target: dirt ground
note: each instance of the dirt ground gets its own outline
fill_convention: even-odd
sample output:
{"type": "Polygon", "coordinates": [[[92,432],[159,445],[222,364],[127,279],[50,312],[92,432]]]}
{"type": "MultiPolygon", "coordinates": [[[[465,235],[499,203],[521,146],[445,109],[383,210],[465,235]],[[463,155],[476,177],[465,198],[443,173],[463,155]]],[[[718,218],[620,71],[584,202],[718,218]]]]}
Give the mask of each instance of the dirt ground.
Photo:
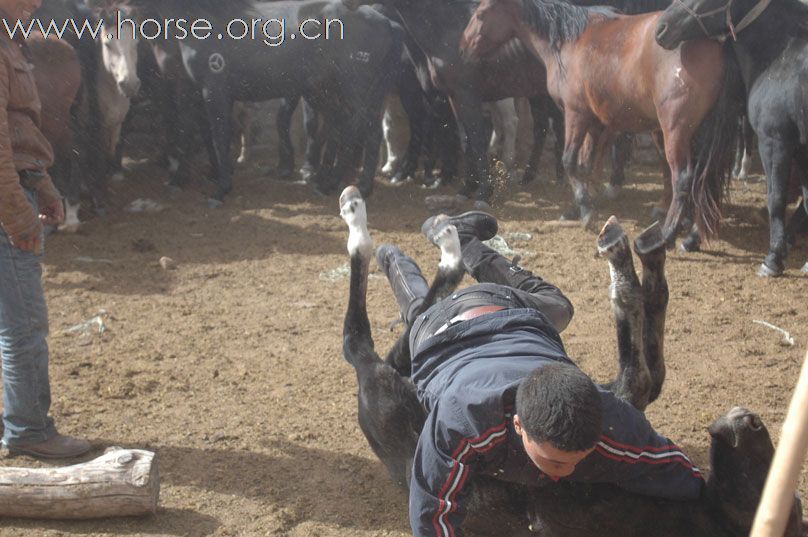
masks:
{"type": "MultiPolygon", "coordinates": [[[[356,423],[356,381],[351,367],[341,358],[341,330],[348,289],[345,224],[339,218],[336,198],[316,198],[308,187],[269,179],[251,168],[238,171],[234,190],[223,209],[207,210],[202,192],[210,186],[199,180],[174,199],[163,195],[164,171],[137,158],[125,183],[113,184],[107,217],[90,219],[77,235],[57,234],[48,238],[44,277],[51,318],[52,412],[61,431],[90,438],[95,448],[86,461],[113,445],[156,451],[162,480],[159,513],[145,518],[74,522],[0,520],[0,536],[241,536],[344,537],[409,535],[404,493],[393,486],[369,448],[356,423]],[[136,198],[148,198],[166,206],[160,213],[131,213],[124,210],[136,198]],[[100,314],[106,331],[68,332],[71,327],[100,314]],[[176,260],[176,270],[165,270],[157,263],[162,255],[176,260]]],[[[763,280],[754,274],[767,249],[768,226],[762,214],[766,185],[759,180],[734,186],[721,237],[697,254],[670,253],[667,273],[671,292],[665,347],[668,374],[662,397],[648,409],[649,418],[662,433],[676,440],[702,466],[707,468],[708,424],[735,404],[758,411],[776,440],[808,343],[808,309],[804,306],[808,277],[798,270],[808,259],[806,238],[790,253],[784,278],[763,280]],[[782,335],[752,321],[763,320],[789,331],[797,345],[785,346],[782,335]]],[[[562,287],[576,306],[576,315],[563,337],[569,353],[593,377],[604,382],[616,371],[615,333],[607,295],[609,279],[606,261],[595,258],[595,234],[557,221],[568,192],[544,179],[522,192],[506,189],[493,205],[504,237],[523,258],[522,264],[562,287]]],[[[434,273],[439,253],[418,232],[428,213],[422,200],[427,192],[414,185],[392,188],[380,182],[368,203],[370,227],[376,243],[395,242],[416,258],[430,278],[434,273]]],[[[645,216],[661,191],[657,171],[635,169],[619,202],[599,201],[599,222],[616,213],[633,238],[647,223],[645,216]]],[[[369,285],[369,310],[378,350],[387,351],[401,328],[389,329],[398,314],[386,281],[374,266],[369,285]]],[[[43,466],[32,459],[19,457],[0,461],[5,466],[43,466]]],[[[808,494],[808,473],[803,472],[799,492],[808,494]]]]}

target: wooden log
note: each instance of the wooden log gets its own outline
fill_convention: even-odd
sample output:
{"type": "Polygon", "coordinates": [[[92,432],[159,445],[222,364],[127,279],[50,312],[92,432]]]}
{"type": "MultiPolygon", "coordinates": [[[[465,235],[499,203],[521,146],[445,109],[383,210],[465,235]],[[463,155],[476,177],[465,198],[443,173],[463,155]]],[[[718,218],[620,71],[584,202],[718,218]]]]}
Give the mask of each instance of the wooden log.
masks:
{"type": "Polygon", "coordinates": [[[85,463],[66,467],[33,469],[27,468],[0,468],[0,517],[38,518],[49,519],[84,519],[152,514],[156,512],[159,494],[159,475],[154,453],[148,451],[110,448],[101,456],[85,463]]]}
{"type": "Polygon", "coordinates": [[[802,368],[781,432],[780,440],[773,460],[749,537],[781,537],[785,530],[792,505],[800,471],[808,449],[808,353],[806,356],[802,368]]]}

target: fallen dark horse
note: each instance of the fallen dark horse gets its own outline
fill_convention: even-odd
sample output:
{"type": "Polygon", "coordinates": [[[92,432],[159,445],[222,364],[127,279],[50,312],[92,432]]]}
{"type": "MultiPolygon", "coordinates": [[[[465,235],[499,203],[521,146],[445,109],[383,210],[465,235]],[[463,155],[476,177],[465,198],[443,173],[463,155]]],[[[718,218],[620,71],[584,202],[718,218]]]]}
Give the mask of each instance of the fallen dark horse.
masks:
{"type": "MultiPolygon", "coordinates": [[[[480,477],[475,479],[464,530],[470,534],[502,537],[536,535],[574,537],[617,535],[624,537],[740,537],[748,534],[774,451],[768,432],[757,415],[737,406],[711,424],[710,476],[699,500],[679,502],[635,495],[609,485],[589,485],[561,482],[537,488],[480,477]]],[[[410,379],[399,372],[409,359],[409,327],[384,361],[375,352],[366,305],[368,270],[374,247],[367,229],[366,204],[356,188],[348,187],[340,197],[341,216],[349,226],[348,250],[351,261],[349,301],[344,324],[343,356],[355,368],[358,381],[359,424],[370,445],[397,484],[408,487],[414,454],[425,416],[410,379]]],[[[636,239],[634,247],[644,266],[642,282],[635,273],[628,238],[612,216],[599,236],[598,248],[611,264],[612,284],[610,294],[617,324],[620,373],[608,389],[641,409],[658,395],[664,375],[662,340],[668,292],[664,274],[665,249],[660,227],[655,224],[636,239]]],[[[446,240],[436,276],[420,309],[421,313],[457,288],[465,270],[455,248],[446,240]]],[[[795,499],[786,536],[797,537],[801,530],[801,503],[795,499]]]]}

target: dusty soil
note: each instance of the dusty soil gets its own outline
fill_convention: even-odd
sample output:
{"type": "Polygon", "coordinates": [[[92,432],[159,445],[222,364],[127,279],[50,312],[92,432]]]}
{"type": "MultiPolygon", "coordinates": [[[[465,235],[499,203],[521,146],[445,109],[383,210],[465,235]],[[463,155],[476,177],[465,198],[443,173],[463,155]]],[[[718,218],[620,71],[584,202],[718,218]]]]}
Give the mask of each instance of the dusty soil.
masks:
{"type": "MultiPolygon", "coordinates": [[[[163,195],[164,170],[133,160],[128,181],[114,185],[107,217],[91,219],[77,235],[56,234],[48,239],[44,279],[50,310],[53,414],[61,431],[90,438],[96,448],[86,461],[113,445],[157,451],[162,482],[159,512],[150,518],[77,522],[0,520],[0,536],[189,536],[262,535],[355,537],[409,535],[404,493],[394,487],[370,450],[356,423],[356,382],[352,369],[341,357],[341,329],[349,282],[336,269],[346,266],[346,230],[338,215],[336,199],[315,198],[308,187],[267,179],[254,168],[238,171],[235,192],[221,210],[207,210],[201,192],[210,187],[199,180],[174,199],[163,195]],[[147,197],[167,206],[162,212],[133,214],[123,210],[134,199],[147,197]],[[104,332],[70,333],[66,330],[103,312],[104,332]],[[157,263],[162,255],[176,260],[176,270],[165,270],[157,263]]],[[[671,253],[667,272],[671,290],[666,345],[668,375],[662,396],[647,412],[660,431],[678,441],[700,465],[707,465],[708,423],[736,404],[758,411],[776,439],[808,344],[808,309],[804,306],[808,277],[798,271],[808,258],[805,236],[789,257],[786,277],[769,281],[754,274],[766,250],[768,227],[758,209],[764,205],[765,185],[760,181],[735,186],[721,237],[697,254],[671,253]],[[796,346],[784,346],[781,335],[752,321],[765,320],[794,334],[796,346]]],[[[523,192],[505,191],[494,205],[503,233],[530,233],[509,241],[528,267],[564,288],[576,307],[576,316],[563,336],[570,354],[589,374],[605,382],[615,371],[615,334],[607,297],[608,271],[604,260],[594,258],[594,234],[557,221],[567,190],[547,183],[546,178],[523,192]]],[[[418,232],[427,212],[422,201],[426,192],[413,185],[393,189],[380,182],[369,204],[370,227],[376,243],[395,242],[416,258],[431,277],[439,254],[418,232]]],[[[661,191],[655,170],[636,170],[619,202],[600,201],[600,222],[611,213],[619,216],[632,237],[647,223],[645,216],[661,191]]],[[[386,280],[373,268],[369,288],[369,308],[378,350],[390,348],[400,328],[388,328],[397,315],[386,280]]],[[[0,461],[4,466],[42,466],[31,458],[21,457],[0,461]]],[[[799,481],[803,497],[808,491],[808,472],[799,481]]]]}

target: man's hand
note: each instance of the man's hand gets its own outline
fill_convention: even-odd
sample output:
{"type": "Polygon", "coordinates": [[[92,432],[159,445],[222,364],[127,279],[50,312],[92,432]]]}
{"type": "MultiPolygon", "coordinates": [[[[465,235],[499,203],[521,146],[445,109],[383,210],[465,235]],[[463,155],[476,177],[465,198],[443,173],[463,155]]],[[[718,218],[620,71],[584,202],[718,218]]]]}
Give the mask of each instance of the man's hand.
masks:
{"type": "Polygon", "coordinates": [[[22,250],[29,251],[38,254],[43,251],[42,226],[41,216],[38,217],[31,207],[30,212],[30,220],[27,224],[16,227],[20,231],[13,233],[7,233],[12,245],[22,250]]]}
{"type": "Polygon", "coordinates": [[[58,225],[64,222],[65,216],[65,211],[63,201],[59,199],[41,207],[40,206],[39,215],[40,222],[45,225],[58,225]]]}

